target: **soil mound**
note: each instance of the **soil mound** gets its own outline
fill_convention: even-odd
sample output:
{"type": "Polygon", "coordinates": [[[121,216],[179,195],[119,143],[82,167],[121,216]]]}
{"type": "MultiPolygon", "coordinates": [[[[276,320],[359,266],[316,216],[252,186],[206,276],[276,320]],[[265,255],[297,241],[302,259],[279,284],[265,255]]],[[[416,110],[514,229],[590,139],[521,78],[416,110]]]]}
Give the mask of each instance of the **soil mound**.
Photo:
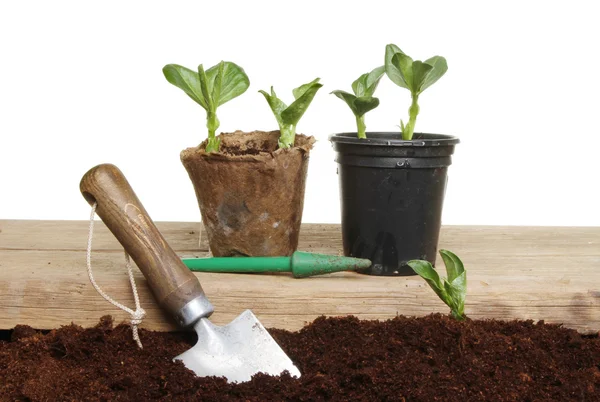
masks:
{"type": "Polygon", "coordinates": [[[144,350],[138,349],[131,338],[131,329],[126,325],[113,326],[111,317],[103,317],[96,327],[86,329],[73,325],[43,333],[21,325],[14,329],[9,340],[0,341],[0,400],[133,400],[191,400],[223,401],[230,400],[257,401],[275,400],[396,401],[600,401],[600,341],[597,336],[583,336],[572,330],[533,321],[456,321],[441,314],[418,318],[399,317],[385,321],[361,321],[354,317],[319,318],[296,333],[271,328],[271,333],[303,373],[299,380],[286,375],[275,377],[258,374],[249,383],[228,384],[221,378],[198,378],[179,362],[173,362],[172,358],[190,347],[196,341],[190,333],[165,333],[140,330],[144,350]]]}

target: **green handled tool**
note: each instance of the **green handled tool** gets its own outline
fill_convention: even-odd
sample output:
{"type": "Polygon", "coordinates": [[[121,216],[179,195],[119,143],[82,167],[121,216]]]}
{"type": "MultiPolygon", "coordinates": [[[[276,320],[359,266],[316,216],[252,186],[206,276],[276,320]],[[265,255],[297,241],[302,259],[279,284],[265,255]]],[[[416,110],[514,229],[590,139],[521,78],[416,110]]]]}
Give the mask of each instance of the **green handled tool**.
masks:
{"type": "Polygon", "coordinates": [[[201,258],[185,258],[181,260],[191,271],[229,273],[287,272],[291,272],[295,278],[299,278],[335,272],[352,270],[365,269],[371,266],[371,260],[348,257],[318,254],[297,251],[290,257],[223,257],[201,258]]]}

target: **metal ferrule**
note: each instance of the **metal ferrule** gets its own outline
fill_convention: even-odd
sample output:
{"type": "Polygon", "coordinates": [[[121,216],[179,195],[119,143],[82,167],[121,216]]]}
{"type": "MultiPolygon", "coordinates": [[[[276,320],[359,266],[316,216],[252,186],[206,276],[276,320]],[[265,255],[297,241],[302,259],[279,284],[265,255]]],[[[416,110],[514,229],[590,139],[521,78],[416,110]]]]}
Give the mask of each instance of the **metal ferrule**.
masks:
{"type": "Polygon", "coordinates": [[[212,305],[204,295],[202,295],[192,300],[185,305],[179,312],[175,318],[181,326],[186,327],[194,325],[199,319],[208,317],[214,312],[214,308],[212,305]]]}

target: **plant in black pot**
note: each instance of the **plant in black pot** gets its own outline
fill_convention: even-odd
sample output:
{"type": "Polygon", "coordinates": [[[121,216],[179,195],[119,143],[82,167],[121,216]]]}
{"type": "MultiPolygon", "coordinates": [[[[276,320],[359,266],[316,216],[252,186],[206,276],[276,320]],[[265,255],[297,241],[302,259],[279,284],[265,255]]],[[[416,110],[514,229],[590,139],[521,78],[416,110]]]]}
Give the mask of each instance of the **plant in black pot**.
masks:
{"type": "Polygon", "coordinates": [[[363,75],[352,85],[355,97],[342,91],[334,91],[335,95],[343,99],[349,105],[357,120],[357,133],[341,133],[330,136],[336,156],[340,187],[344,255],[371,259],[373,266],[361,272],[376,275],[415,275],[414,271],[406,264],[411,260],[425,260],[435,264],[447,175],[455,145],[459,143],[458,138],[449,135],[414,133],[419,108],[418,101],[422,92],[442,77],[447,70],[446,60],[438,55],[424,61],[413,60],[392,43],[386,47],[384,71],[393,83],[410,91],[412,100],[409,110],[409,120],[400,122],[401,132],[366,132],[363,112],[373,109],[380,103],[373,95],[378,82],[377,76],[379,69],[363,75]],[[361,81],[366,89],[361,92],[361,81]],[[373,107],[365,109],[365,103],[373,107]]]}

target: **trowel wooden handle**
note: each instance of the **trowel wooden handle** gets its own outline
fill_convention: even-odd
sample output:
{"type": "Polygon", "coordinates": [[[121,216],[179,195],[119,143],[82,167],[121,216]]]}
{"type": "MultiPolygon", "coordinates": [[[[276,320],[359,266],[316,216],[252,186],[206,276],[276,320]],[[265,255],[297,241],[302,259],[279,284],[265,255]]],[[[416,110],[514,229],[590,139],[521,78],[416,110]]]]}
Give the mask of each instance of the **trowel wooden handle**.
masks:
{"type": "Polygon", "coordinates": [[[121,171],[115,165],[103,164],[90,169],[83,177],[80,183],[81,192],[90,205],[97,201],[96,212],[132,258],[145,276],[159,304],[177,319],[182,326],[192,324],[189,319],[195,320],[200,317],[190,317],[190,314],[209,316],[213,308],[206,299],[198,279],[191,273],[167,243],[154,224],[121,171]],[[193,304],[191,312],[186,310],[191,310],[187,303],[193,304]]]}

